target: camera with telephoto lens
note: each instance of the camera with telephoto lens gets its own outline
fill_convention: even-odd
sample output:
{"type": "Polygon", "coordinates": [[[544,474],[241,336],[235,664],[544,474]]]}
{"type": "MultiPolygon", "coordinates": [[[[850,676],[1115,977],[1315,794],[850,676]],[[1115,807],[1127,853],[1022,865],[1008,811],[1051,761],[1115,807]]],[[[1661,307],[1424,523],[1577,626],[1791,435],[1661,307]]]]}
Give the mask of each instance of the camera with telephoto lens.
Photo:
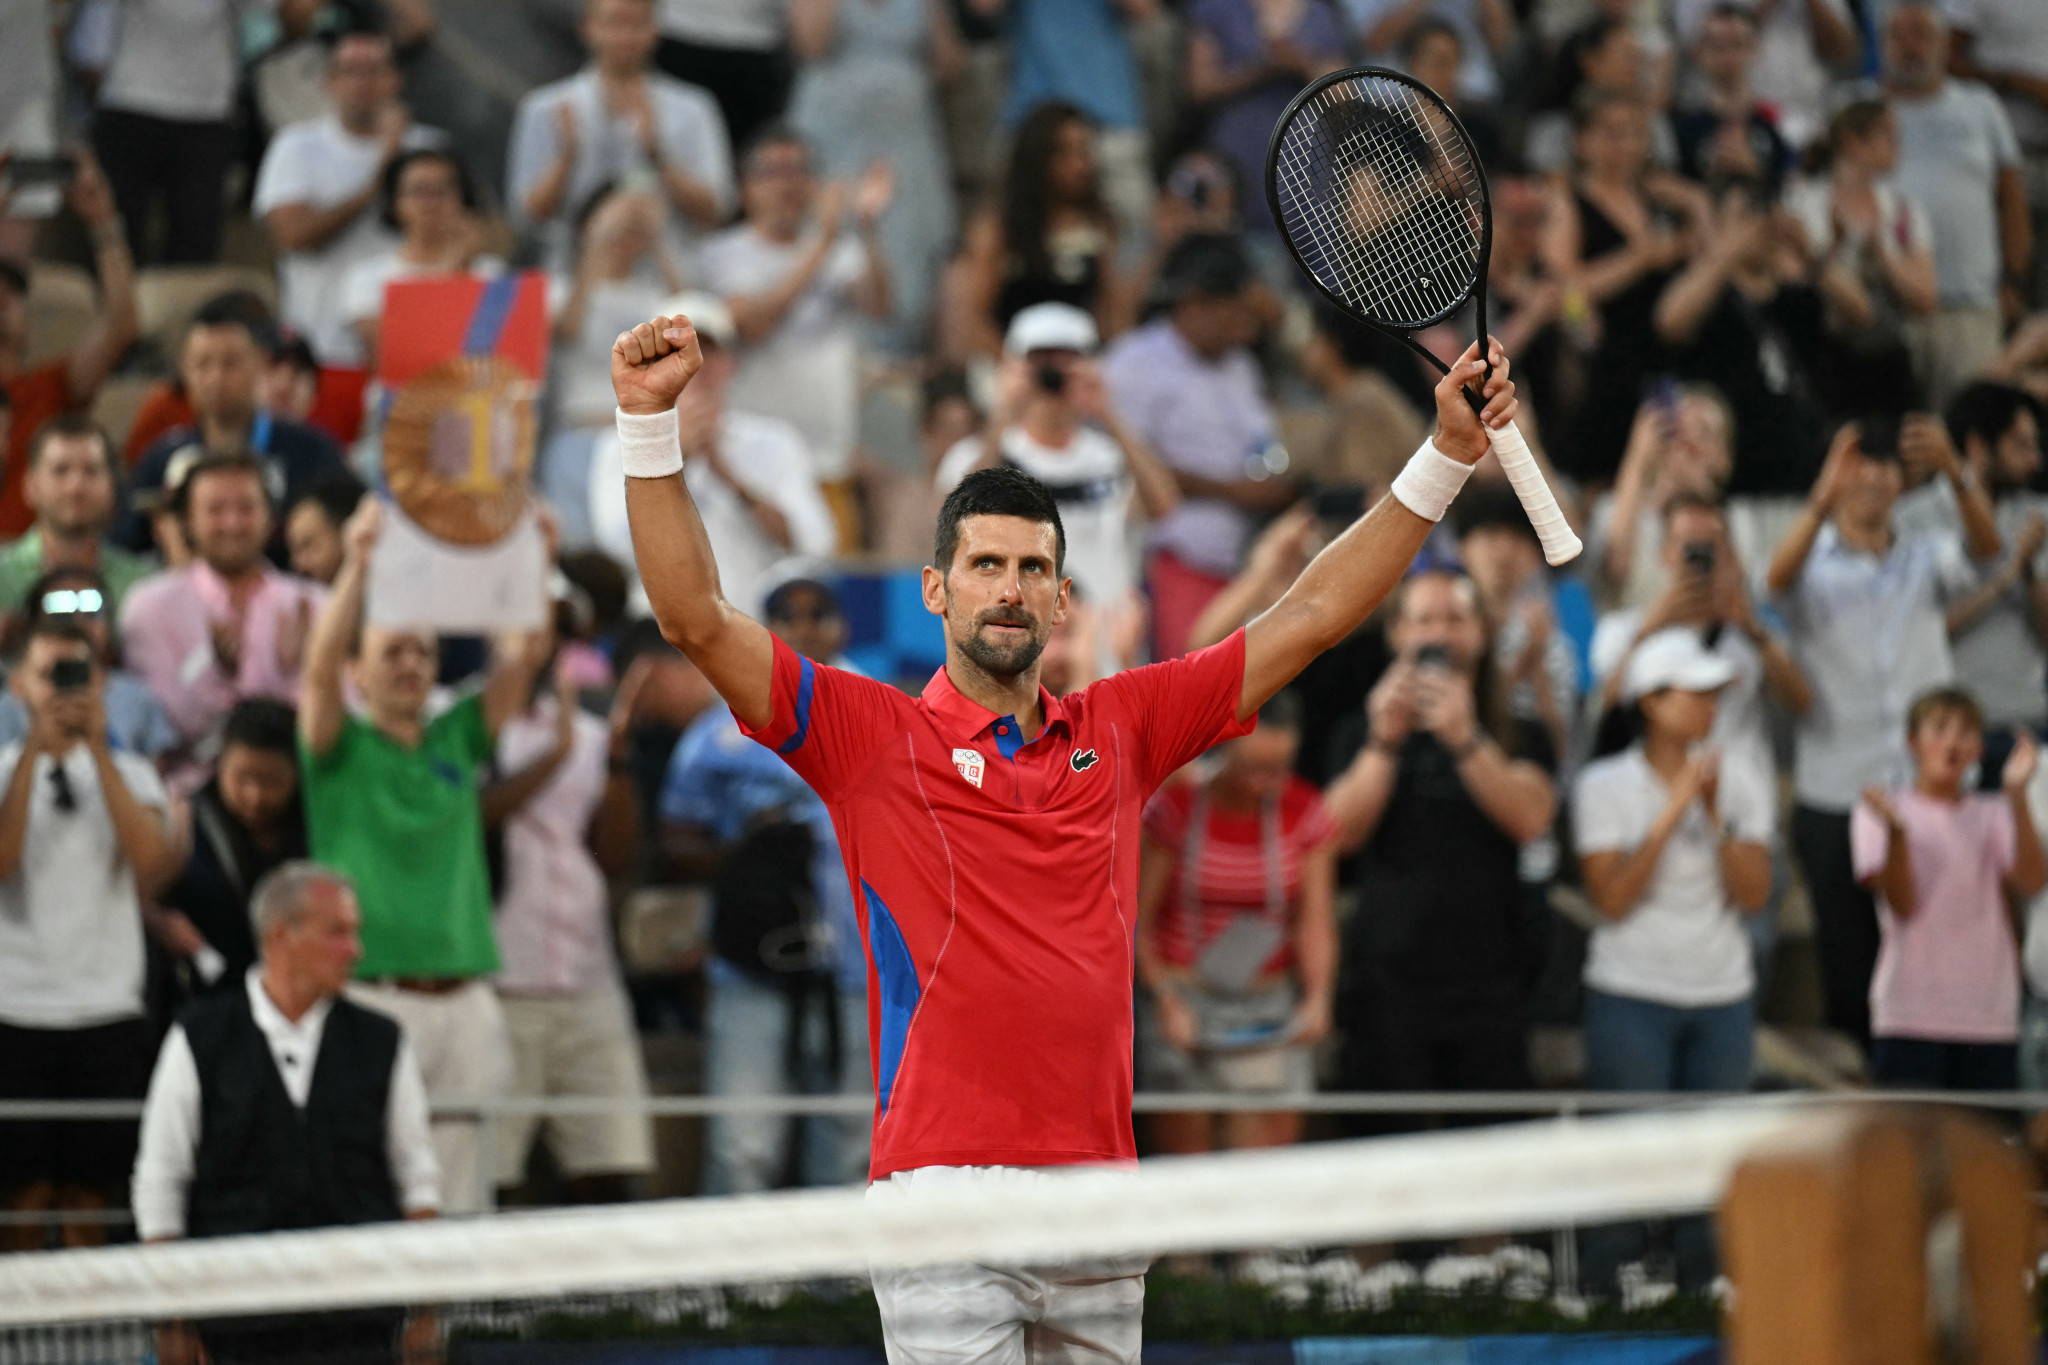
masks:
{"type": "Polygon", "coordinates": [[[1044,393],[1054,396],[1061,395],[1067,387],[1068,377],[1065,368],[1055,363],[1041,362],[1034,367],[1034,380],[1037,387],[1044,393]]]}
{"type": "Polygon", "coordinates": [[[1688,570],[1702,577],[1711,576],[1715,570],[1717,553],[1716,546],[1711,542],[1689,542],[1682,547],[1682,560],[1688,570]]]}

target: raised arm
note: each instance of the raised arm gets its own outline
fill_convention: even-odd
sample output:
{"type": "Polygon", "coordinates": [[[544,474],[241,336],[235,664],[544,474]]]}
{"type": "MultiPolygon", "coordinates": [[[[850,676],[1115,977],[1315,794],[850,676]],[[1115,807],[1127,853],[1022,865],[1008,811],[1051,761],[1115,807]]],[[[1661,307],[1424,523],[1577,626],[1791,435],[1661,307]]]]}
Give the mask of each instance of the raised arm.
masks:
{"type": "Polygon", "coordinates": [[[90,231],[102,299],[96,323],[73,348],[66,362],[66,380],[69,397],[76,403],[88,402],[139,333],[134,264],[111,190],[90,152],[78,152],[78,174],[68,194],[71,206],[90,231]]]}
{"type": "MultiPolygon", "coordinates": [[[[1390,493],[1314,558],[1278,602],[1247,626],[1246,659],[1238,718],[1246,720],[1315,658],[1361,625],[1399,581],[1435,525],[1390,493]]],[[[1467,402],[1461,386],[1478,383],[1485,370],[1475,342],[1435,387],[1438,421],[1433,440],[1437,452],[1468,469],[1490,450],[1487,429],[1510,424],[1518,406],[1506,356],[1495,340],[1489,347],[1493,374],[1485,383],[1484,427],[1467,402]]]]}
{"type": "Polygon", "coordinates": [[[362,617],[368,561],[381,529],[381,503],[367,493],[344,529],[344,564],[315,623],[301,676],[301,692],[298,715],[301,738],[316,758],[332,750],[348,717],[342,679],[354,637],[362,617]]]}
{"type": "Polygon", "coordinates": [[[1860,877],[1859,881],[1865,888],[1882,894],[1893,913],[1903,920],[1910,919],[1917,911],[1914,883],[1906,829],[1888,794],[1883,789],[1872,787],[1863,791],[1862,800],[1884,823],[1887,841],[1885,861],[1876,873],[1860,877]]]}
{"type": "Polygon", "coordinates": [[[703,363],[696,335],[686,316],[658,317],[618,336],[611,354],[612,381],[619,403],[627,478],[627,510],[641,581],[665,638],[692,659],[742,722],[758,728],[771,721],[772,638],[766,629],[724,599],[709,539],[681,475],[681,456],[673,413],[675,403],[703,363]]]}
{"type": "Polygon", "coordinates": [[[1831,515],[1843,481],[1852,463],[1861,459],[1858,427],[1854,421],[1842,425],[1834,436],[1822,468],[1809,493],[1807,502],[1775,551],[1767,573],[1766,586],[1774,596],[1788,592],[1801,575],[1819,535],[1831,515]]]}

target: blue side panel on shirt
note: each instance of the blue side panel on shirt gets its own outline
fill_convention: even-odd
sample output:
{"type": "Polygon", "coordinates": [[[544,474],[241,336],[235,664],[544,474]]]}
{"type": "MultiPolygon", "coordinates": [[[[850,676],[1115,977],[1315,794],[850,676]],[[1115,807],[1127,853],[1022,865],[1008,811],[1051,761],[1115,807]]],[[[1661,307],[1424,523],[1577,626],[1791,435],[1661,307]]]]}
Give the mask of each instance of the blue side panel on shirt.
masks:
{"type": "Polygon", "coordinates": [[[877,1061],[878,1093],[877,1098],[879,1110],[886,1114],[895,1075],[903,1056],[910,1022],[922,994],[914,963],[901,932],[884,903],[863,878],[861,886],[868,908],[868,935],[880,1002],[880,1035],[877,1061]]]}
{"type": "Polygon", "coordinates": [[[798,695],[796,703],[796,728],[791,737],[778,748],[778,754],[786,755],[794,752],[802,746],[807,736],[814,685],[814,669],[812,661],[807,657],[800,657],[800,678],[798,695]]]}

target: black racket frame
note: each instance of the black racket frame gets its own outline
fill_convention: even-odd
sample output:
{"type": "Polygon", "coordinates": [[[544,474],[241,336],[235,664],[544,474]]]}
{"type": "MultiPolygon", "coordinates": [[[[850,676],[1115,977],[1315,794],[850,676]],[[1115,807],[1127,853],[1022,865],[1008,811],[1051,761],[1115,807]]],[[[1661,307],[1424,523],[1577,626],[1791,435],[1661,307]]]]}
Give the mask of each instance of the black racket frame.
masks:
{"type": "MultiPolygon", "coordinates": [[[[1437,324],[1458,313],[1468,300],[1474,302],[1481,355],[1489,379],[1493,370],[1487,359],[1487,286],[1493,231],[1493,218],[1486,172],[1478,157],[1468,130],[1447,102],[1431,88],[1405,73],[1377,66],[1356,66],[1329,73],[1310,83],[1288,103],[1270,133],[1265,162],[1264,187],[1272,220],[1292,260],[1317,293],[1351,318],[1401,342],[1441,374],[1448,374],[1449,367],[1408,333],[1437,324]],[[1471,288],[1444,309],[1406,329],[1366,318],[1357,308],[1325,286],[1305,261],[1286,229],[1277,188],[1276,163],[1282,136],[1302,106],[1335,84],[1367,76],[1403,84],[1430,101],[1457,132],[1469,156],[1479,190],[1481,235],[1477,268],[1471,288]]],[[[1468,386],[1463,390],[1475,413],[1483,412],[1484,398],[1468,386]]]]}

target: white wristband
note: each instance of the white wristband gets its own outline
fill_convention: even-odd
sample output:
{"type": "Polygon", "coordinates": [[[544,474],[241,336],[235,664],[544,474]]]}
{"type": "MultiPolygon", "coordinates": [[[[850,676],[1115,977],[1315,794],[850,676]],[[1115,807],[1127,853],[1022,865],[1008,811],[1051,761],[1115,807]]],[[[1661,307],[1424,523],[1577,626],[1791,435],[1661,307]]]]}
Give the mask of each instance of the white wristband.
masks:
{"type": "Polygon", "coordinates": [[[1473,466],[1454,460],[1440,452],[1431,440],[1426,440],[1392,483],[1390,491],[1407,509],[1432,522],[1441,521],[1450,504],[1472,473],[1473,466]]]}
{"type": "Polygon", "coordinates": [[[661,478],[671,476],[684,468],[684,461],[680,450],[678,420],[673,410],[646,415],[628,414],[621,409],[615,411],[615,426],[620,447],[624,475],[634,478],[661,478]]]}

